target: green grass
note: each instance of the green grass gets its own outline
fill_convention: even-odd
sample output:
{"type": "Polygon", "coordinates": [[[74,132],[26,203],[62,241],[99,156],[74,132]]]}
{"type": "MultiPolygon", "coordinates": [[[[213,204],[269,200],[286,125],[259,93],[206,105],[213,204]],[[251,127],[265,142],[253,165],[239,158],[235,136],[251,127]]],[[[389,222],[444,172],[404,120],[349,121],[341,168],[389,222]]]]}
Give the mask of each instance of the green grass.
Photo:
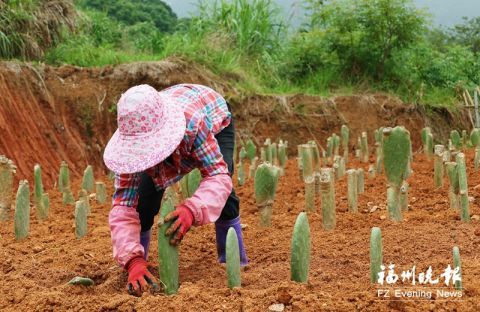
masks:
{"type": "MultiPolygon", "coordinates": [[[[39,2],[35,0],[23,1],[10,1],[5,11],[5,4],[0,3],[0,58],[32,59],[54,65],[68,64],[86,67],[95,67],[140,61],[157,61],[174,55],[187,59],[207,68],[246,94],[305,94],[325,97],[363,93],[385,93],[400,97],[404,102],[428,105],[432,107],[442,106],[451,108],[461,101],[456,90],[460,90],[459,85],[472,86],[480,82],[475,83],[480,62],[467,49],[454,47],[446,52],[434,51],[430,45],[424,41],[395,54],[391,61],[386,63],[389,67],[381,80],[366,72],[345,69],[345,61],[352,62],[351,56],[347,61],[341,51],[331,49],[335,44],[330,30],[321,28],[305,28],[303,32],[288,35],[284,20],[272,0],[239,0],[233,1],[219,0],[201,1],[199,7],[200,15],[191,19],[179,21],[174,32],[161,32],[153,22],[127,23],[92,7],[83,6],[76,19],[74,30],[70,19],[60,19],[50,31],[52,38],[47,38],[38,21],[41,16],[39,2]],[[34,29],[38,37],[34,42],[25,40],[34,29]],[[46,38],[50,43],[36,50],[32,48],[46,38]]],[[[335,34],[344,36],[342,28],[334,29],[335,34]]],[[[362,56],[368,60],[376,52],[362,56]]],[[[49,19],[55,16],[48,12],[49,19]]],[[[109,1],[113,6],[116,1],[109,1]]]]}

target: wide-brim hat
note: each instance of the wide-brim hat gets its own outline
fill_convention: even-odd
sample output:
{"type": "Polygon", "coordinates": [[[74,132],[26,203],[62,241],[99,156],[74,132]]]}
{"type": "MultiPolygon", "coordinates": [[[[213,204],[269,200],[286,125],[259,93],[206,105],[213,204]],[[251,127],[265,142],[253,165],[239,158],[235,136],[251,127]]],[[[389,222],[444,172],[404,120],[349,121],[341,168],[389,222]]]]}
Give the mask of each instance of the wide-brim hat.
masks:
{"type": "Polygon", "coordinates": [[[185,133],[186,123],[183,106],[172,97],[164,93],[158,92],[152,87],[147,85],[141,85],[131,88],[122,95],[117,105],[117,116],[118,128],[109,141],[104,152],[104,162],[109,169],[118,174],[127,174],[141,172],[158,164],[171,155],[179,145],[185,133]]]}

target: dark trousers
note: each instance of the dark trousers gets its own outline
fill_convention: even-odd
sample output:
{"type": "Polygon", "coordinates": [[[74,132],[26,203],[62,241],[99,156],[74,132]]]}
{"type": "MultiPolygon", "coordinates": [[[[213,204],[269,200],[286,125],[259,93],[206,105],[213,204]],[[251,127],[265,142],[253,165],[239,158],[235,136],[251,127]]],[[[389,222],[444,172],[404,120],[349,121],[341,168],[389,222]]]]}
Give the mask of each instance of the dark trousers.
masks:
{"type": "MultiPolygon", "coordinates": [[[[164,190],[157,191],[151,177],[147,174],[143,172],[141,175],[141,179],[138,191],[139,197],[137,211],[140,217],[141,227],[142,232],[150,230],[154,222],[154,218],[159,212],[164,190]]],[[[215,137],[219,145],[223,158],[227,165],[230,175],[233,176],[234,172],[234,166],[233,159],[235,139],[235,132],[233,116],[230,125],[217,134],[215,137]]],[[[239,215],[239,199],[236,195],[233,189],[228,198],[219,218],[219,220],[231,220],[237,218],[239,215]]]]}

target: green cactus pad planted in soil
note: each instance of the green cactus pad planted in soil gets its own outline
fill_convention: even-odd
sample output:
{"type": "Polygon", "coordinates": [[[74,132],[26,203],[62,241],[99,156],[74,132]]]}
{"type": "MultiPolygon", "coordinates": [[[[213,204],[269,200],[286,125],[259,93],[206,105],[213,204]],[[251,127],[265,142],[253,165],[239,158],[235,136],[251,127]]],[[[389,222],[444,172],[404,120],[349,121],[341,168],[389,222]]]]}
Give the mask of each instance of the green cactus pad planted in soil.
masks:
{"type": "Polygon", "coordinates": [[[310,231],[309,224],[307,216],[305,212],[301,212],[298,216],[295,223],[294,227],[292,240],[291,247],[291,280],[297,282],[306,283],[308,279],[308,274],[310,266],[311,243],[310,242],[310,231]]]}

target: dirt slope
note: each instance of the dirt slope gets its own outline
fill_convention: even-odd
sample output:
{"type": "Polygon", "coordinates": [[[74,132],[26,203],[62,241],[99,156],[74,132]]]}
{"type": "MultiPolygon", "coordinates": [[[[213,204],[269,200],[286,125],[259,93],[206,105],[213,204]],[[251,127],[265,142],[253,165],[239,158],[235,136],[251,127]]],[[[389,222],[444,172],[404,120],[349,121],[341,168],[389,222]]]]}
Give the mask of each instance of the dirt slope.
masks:
{"type": "Polygon", "coordinates": [[[98,68],[82,68],[67,66],[56,68],[43,65],[23,64],[11,62],[0,62],[0,153],[14,160],[18,167],[17,179],[31,178],[34,163],[42,164],[47,186],[54,182],[61,161],[66,160],[77,177],[89,162],[98,171],[105,169],[101,157],[104,146],[116,128],[115,105],[122,92],[132,86],[145,83],[160,89],[179,83],[197,83],[207,85],[224,94],[232,105],[241,137],[254,135],[258,143],[268,136],[281,136],[290,142],[291,151],[307,137],[314,137],[321,145],[333,131],[338,132],[342,124],[347,123],[352,131],[352,145],[361,131],[369,131],[370,137],[373,130],[381,126],[402,124],[411,130],[415,145],[419,143],[419,129],[426,124],[432,126],[438,138],[445,137],[451,128],[465,129],[469,127],[466,116],[455,118],[445,110],[432,111],[427,115],[421,108],[406,105],[397,100],[380,94],[370,95],[345,96],[328,99],[304,95],[276,96],[245,95],[229,85],[221,78],[200,67],[179,59],[171,58],[164,61],[128,64],[98,68]]]}

